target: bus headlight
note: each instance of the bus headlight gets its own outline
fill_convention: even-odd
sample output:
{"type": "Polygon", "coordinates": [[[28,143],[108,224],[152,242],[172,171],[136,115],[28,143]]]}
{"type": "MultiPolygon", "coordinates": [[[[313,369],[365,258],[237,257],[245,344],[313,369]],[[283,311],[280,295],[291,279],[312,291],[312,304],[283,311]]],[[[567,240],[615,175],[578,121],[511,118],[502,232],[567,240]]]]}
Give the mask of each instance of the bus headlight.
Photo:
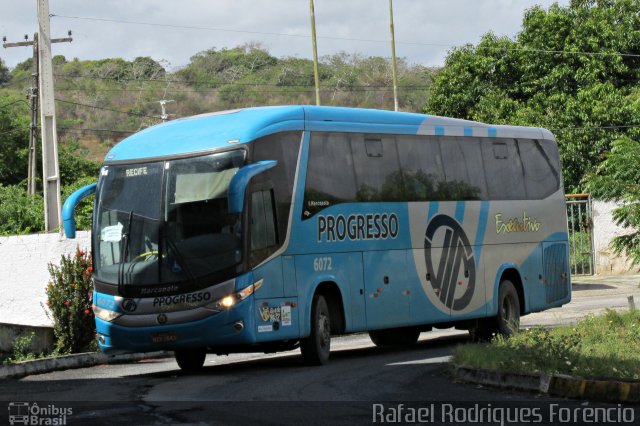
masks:
{"type": "Polygon", "coordinates": [[[103,308],[99,307],[95,305],[92,305],[93,313],[94,311],[95,316],[105,321],[111,322],[112,321],[117,318],[121,316],[123,314],[103,308]]]}
{"type": "Polygon", "coordinates": [[[210,304],[205,306],[206,308],[211,309],[216,311],[220,311],[228,309],[232,307],[239,302],[247,298],[256,291],[262,286],[263,280],[261,279],[255,283],[239,291],[227,296],[217,300],[210,304]]]}

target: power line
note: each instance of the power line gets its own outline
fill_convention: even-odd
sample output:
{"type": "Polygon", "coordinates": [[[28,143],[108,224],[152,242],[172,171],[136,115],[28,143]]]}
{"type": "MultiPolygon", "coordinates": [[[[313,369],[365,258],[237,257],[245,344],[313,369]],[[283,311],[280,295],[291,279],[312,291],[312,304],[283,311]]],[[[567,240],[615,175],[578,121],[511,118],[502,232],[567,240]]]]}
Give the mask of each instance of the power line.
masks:
{"type": "MultiPolygon", "coordinates": [[[[239,33],[262,35],[281,36],[299,38],[310,38],[310,35],[300,34],[255,31],[213,27],[206,27],[158,23],[139,21],[133,21],[101,18],[51,14],[51,17],[113,23],[135,25],[141,25],[167,28],[212,31],[239,33]]],[[[515,51],[537,53],[544,53],[570,55],[611,56],[634,57],[640,57],[640,54],[617,52],[597,52],[575,51],[541,49],[515,48],[489,47],[477,46],[476,49],[482,49],[504,51],[515,51]]],[[[320,36],[316,38],[331,40],[379,43],[388,43],[388,40],[384,40],[353,38],[330,36],[320,36]]],[[[459,45],[439,43],[409,42],[403,41],[396,41],[396,44],[451,48],[459,47],[459,45]]]]}
{"type": "MultiPolygon", "coordinates": [[[[139,93],[148,92],[179,93],[216,93],[224,91],[224,89],[204,89],[200,90],[194,89],[164,89],[160,88],[154,89],[100,89],[56,88],[56,91],[63,92],[141,92],[139,93]]],[[[393,87],[379,88],[373,88],[369,89],[365,88],[354,89],[337,87],[335,88],[329,88],[321,89],[320,92],[325,93],[343,92],[344,93],[361,93],[384,92],[392,91],[393,87]]],[[[290,93],[292,94],[307,93],[314,90],[312,86],[307,89],[293,89],[271,90],[264,90],[257,88],[252,89],[247,89],[244,93],[264,93],[285,94],[290,93]]],[[[425,91],[429,88],[423,89],[400,89],[405,92],[425,91]]]]}
{"type": "Polygon", "coordinates": [[[55,98],[56,101],[63,103],[69,104],[96,109],[114,112],[128,115],[137,117],[150,118],[156,119],[157,117],[145,115],[146,114],[128,112],[119,110],[91,105],[70,101],[55,98]]]}
{"type": "Polygon", "coordinates": [[[88,128],[68,127],[58,127],[58,129],[67,132],[96,132],[100,133],[101,132],[110,133],[133,134],[137,132],[137,131],[116,130],[112,129],[96,129],[88,128]]]}
{"type": "Polygon", "coordinates": [[[22,102],[26,103],[28,106],[29,104],[26,100],[22,99],[18,99],[18,100],[2,105],[0,105],[0,109],[4,109],[12,105],[22,102]]]}
{"type": "MultiPolygon", "coordinates": [[[[210,80],[190,80],[168,79],[148,79],[126,78],[116,78],[93,76],[73,76],[61,74],[55,74],[55,77],[67,79],[91,79],[107,81],[130,82],[147,82],[170,83],[187,84],[185,85],[198,84],[215,84],[223,86],[235,86],[262,87],[291,87],[314,88],[314,85],[294,84],[281,85],[270,83],[229,83],[210,80]]],[[[352,85],[348,87],[363,88],[388,88],[393,86],[385,85],[352,85]]],[[[400,85],[399,88],[428,88],[432,85],[428,85],[400,85]]],[[[335,86],[327,86],[325,85],[320,88],[332,88],[335,86]]]]}

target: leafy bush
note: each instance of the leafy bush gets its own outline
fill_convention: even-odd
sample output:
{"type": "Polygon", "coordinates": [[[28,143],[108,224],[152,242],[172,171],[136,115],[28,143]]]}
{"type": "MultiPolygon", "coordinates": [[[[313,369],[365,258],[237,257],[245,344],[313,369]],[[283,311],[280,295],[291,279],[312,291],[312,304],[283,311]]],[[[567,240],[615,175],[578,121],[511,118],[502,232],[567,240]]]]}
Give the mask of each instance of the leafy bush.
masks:
{"type": "Polygon", "coordinates": [[[44,357],[45,353],[35,354],[31,351],[32,344],[35,338],[35,333],[31,331],[31,333],[17,337],[13,342],[11,353],[2,363],[8,365],[18,362],[29,361],[44,357]]]}
{"type": "Polygon", "coordinates": [[[10,185],[4,186],[0,183],[0,235],[11,235],[35,233],[44,230],[44,202],[41,194],[29,195],[22,185],[10,185]]]}
{"type": "Polygon", "coordinates": [[[93,287],[91,279],[92,265],[88,254],[78,249],[74,255],[62,255],[60,266],[49,263],[48,268],[51,276],[51,280],[46,289],[48,299],[47,303],[54,323],[54,333],[57,340],[54,352],[60,354],[75,353],[90,350],[95,350],[95,324],[91,307],[93,287]]]}

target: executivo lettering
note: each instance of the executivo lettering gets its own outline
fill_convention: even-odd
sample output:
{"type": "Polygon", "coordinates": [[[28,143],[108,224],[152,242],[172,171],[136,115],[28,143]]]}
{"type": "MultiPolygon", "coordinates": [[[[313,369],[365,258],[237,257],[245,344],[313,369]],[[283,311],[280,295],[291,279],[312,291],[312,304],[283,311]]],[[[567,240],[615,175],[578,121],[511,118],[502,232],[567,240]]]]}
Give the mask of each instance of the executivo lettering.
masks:
{"type": "Polygon", "coordinates": [[[495,215],[495,221],[496,231],[497,235],[515,232],[537,232],[541,229],[542,225],[539,221],[526,215],[526,211],[523,211],[522,218],[511,218],[503,221],[503,214],[499,213],[495,215]]]}

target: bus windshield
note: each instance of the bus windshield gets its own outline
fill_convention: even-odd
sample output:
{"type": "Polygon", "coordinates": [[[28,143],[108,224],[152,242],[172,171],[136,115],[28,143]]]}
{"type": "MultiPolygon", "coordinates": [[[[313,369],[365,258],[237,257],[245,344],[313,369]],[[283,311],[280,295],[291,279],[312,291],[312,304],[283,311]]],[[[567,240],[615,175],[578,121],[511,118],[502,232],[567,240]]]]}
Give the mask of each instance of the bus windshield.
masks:
{"type": "Polygon", "coordinates": [[[237,150],[211,155],[149,163],[105,166],[102,170],[96,196],[97,206],[94,221],[94,276],[96,280],[110,284],[117,284],[119,288],[187,283],[191,285],[204,279],[211,285],[211,276],[234,269],[242,260],[242,247],[240,214],[228,214],[227,188],[232,177],[245,161],[245,150],[237,150]]]}

